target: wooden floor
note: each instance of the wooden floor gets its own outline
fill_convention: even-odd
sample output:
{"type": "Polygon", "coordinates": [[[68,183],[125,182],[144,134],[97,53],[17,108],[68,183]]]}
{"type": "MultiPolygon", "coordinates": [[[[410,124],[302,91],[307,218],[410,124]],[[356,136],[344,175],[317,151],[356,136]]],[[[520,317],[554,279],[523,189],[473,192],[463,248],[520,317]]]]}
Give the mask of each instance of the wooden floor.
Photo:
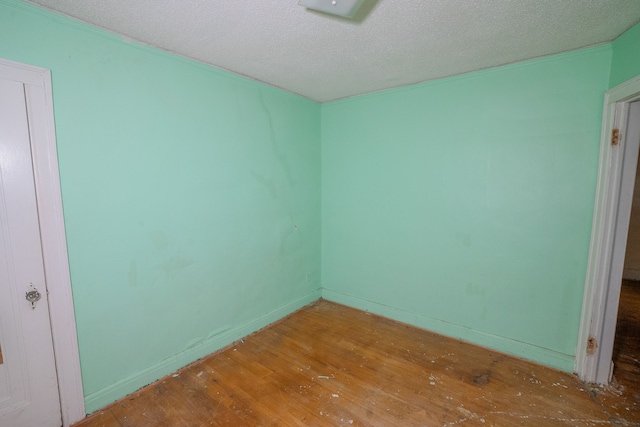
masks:
{"type": "Polygon", "coordinates": [[[640,403],[636,389],[621,387],[598,388],[585,385],[570,375],[326,301],[319,301],[234,345],[149,386],[91,416],[76,426],[140,427],[146,426],[521,426],[640,426],[640,403]]]}
{"type": "Polygon", "coordinates": [[[640,282],[624,280],[622,286],[616,331],[613,359],[614,363],[614,378],[621,384],[629,388],[640,389],[640,282]]]}

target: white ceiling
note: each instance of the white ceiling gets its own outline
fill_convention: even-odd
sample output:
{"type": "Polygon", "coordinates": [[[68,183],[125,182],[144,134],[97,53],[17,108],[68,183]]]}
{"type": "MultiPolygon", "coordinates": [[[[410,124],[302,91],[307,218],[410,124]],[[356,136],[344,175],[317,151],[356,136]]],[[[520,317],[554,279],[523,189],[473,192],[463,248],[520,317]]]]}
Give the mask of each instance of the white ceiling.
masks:
{"type": "Polygon", "coordinates": [[[36,4],[151,45],[323,102],[458,74],[611,41],[640,20],[640,0],[366,0],[353,21],[305,9],[295,0],[32,0],[36,4]]]}

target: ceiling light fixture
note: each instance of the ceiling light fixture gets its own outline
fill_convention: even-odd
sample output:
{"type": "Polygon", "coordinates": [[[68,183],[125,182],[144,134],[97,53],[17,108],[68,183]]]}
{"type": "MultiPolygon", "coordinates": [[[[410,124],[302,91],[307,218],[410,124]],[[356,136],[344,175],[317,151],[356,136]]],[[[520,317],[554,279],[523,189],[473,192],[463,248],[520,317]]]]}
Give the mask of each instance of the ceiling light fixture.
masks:
{"type": "Polygon", "coordinates": [[[299,0],[299,4],[307,8],[323,12],[341,16],[349,18],[353,18],[358,9],[365,0],[299,0]]]}

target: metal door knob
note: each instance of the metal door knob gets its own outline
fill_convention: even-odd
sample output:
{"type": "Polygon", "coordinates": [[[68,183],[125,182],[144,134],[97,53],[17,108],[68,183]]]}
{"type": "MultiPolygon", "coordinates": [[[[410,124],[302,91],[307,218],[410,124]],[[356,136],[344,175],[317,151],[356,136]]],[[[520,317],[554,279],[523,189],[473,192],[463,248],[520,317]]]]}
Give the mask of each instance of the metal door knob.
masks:
{"type": "Polygon", "coordinates": [[[30,289],[27,293],[26,291],[25,299],[31,303],[32,307],[32,309],[35,309],[36,302],[40,300],[41,299],[41,295],[39,291],[31,285],[30,289]]]}

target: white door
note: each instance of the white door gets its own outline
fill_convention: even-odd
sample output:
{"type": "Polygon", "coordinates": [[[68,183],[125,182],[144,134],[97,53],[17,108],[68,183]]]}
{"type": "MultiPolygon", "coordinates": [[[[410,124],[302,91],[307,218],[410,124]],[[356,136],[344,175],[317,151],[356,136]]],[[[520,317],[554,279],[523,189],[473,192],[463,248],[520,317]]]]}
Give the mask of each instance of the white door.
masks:
{"type": "Polygon", "coordinates": [[[0,342],[2,357],[0,368],[0,427],[58,427],[62,425],[60,402],[48,306],[39,223],[34,182],[30,136],[33,131],[29,125],[27,98],[24,85],[16,81],[0,79],[0,342]],[[27,292],[38,290],[41,298],[33,304],[25,299],[27,292]]]}

